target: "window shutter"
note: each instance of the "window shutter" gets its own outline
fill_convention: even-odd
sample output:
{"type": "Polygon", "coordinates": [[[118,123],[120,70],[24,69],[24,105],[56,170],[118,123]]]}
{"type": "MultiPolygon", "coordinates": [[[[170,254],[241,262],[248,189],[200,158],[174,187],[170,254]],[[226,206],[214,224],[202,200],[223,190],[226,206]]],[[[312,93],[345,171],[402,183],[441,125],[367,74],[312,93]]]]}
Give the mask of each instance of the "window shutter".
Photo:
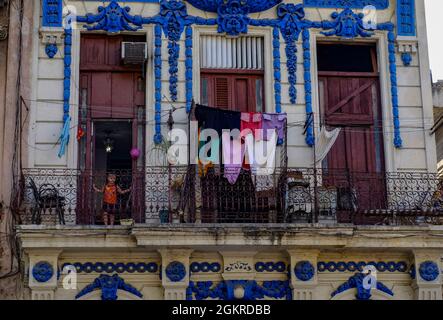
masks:
{"type": "Polygon", "coordinates": [[[227,77],[219,77],[215,78],[215,97],[216,106],[219,107],[224,108],[228,108],[229,106],[229,82],[227,77]]]}

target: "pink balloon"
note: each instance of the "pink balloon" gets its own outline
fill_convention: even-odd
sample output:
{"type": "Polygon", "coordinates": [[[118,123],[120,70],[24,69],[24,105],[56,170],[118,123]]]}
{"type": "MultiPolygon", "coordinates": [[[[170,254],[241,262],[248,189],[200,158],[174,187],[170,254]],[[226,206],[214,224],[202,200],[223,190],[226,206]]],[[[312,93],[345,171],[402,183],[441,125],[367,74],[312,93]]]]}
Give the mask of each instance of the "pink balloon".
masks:
{"type": "Polygon", "coordinates": [[[134,160],[139,158],[141,153],[139,149],[137,148],[133,148],[132,150],[131,148],[130,154],[131,156],[134,160]]]}

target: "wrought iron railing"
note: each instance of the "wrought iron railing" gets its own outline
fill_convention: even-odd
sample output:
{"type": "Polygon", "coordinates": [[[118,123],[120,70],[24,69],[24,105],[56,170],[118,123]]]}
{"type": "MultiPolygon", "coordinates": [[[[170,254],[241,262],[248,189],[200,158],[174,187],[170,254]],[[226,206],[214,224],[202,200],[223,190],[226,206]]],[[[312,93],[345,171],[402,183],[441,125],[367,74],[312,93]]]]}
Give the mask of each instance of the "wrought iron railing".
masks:
{"type": "MultiPolygon", "coordinates": [[[[223,168],[213,167],[204,172],[197,166],[178,167],[147,167],[136,172],[122,171],[116,172],[117,184],[122,191],[131,190],[125,194],[118,194],[116,203],[109,213],[114,215],[116,223],[266,223],[312,223],[393,224],[416,224],[427,223],[440,224],[443,213],[443,188],[436,175],[423,173],[360,173],[341,170],[322,170],[298,168],[278,168],[270,175],[255,175],[243,170],[234,186],[224,178],[223,168]]],[[[23,224],[78,224],[83,225],[104,224],[104,211],[109,210],[103,203],[103,193],[95,191],[105,186],[106,172],[81,172],[77,170],[47,169],[25,169],[22,174],[20,216],[23,224]]]]}

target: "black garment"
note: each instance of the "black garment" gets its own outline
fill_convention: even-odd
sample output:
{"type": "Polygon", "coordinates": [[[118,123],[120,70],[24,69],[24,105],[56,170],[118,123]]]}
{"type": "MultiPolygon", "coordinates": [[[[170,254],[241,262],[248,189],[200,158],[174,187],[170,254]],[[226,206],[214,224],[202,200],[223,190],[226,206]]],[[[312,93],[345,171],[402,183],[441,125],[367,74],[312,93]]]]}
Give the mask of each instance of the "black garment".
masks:
{"type": "Polygon", "coordinates": [[[223,130],[227,130],[240,129],[241,119],[241,113],[239,112],[214,108],[209,107],[201,105],[196,105],[195,116],[198,122],[201,129],[212,129],[216,130],[220,138],[221,138],[223,130]]]}

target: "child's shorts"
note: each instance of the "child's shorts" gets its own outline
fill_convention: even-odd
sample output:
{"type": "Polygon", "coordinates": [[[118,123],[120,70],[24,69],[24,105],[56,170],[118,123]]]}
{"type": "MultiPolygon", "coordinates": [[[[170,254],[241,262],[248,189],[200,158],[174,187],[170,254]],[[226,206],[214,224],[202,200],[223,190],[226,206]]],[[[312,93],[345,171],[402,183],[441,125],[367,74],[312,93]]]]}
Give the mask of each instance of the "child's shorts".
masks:
{"type": "Polygon", "coordinates": [[[117,211],[117,205],[115,204],[103,203],[102,209],[104,209],[102,210],[108,214],[115,214],[117,211]]]}

